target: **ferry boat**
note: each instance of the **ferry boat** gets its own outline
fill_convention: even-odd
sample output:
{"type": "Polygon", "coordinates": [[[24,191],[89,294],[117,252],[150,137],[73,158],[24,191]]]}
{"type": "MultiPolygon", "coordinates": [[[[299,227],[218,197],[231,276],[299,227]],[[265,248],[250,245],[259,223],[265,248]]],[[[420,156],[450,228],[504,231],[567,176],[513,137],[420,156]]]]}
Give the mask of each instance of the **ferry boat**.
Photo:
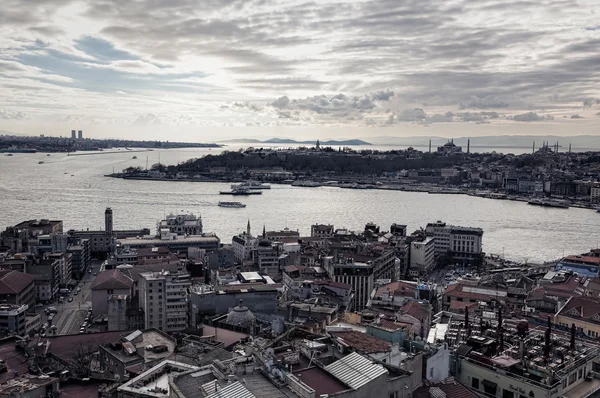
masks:
{"type": "Polygon", "coordinates": [[[556,201],[546,200],[537,199],[533,199],[527,202],[527,203],[531,205],[547,207],[562,208],[567,209],[570,207],[565,203],[556,201]]]}
{"type": "Polygon", "coordinates": [[[137,156],[133,156],[132,160],[133,159],[137,159],[137,156]]]}
{"type": "Polygon", "coordinates": [[[260,190],[265,189],[271,189],[271,186],[268,184],[264,184],[260,182],[256,181],[247,181],[240,184],[232,184],[231,187],[233,189],[241,188],[244,189],[256,189],[260,190]]]}
{"type": "Polygon", "coordinates": [[[291,184],[292,186],[303,187],[320,187],[321,185],[320,183],[312,181],[296,181],[291,184]]]}
{"type": "Polygon", "coordinates": [[[240,202],[236,202],[220,201],[218,204],[218,206],[222,207],[231,208],[245,208],[246,206],[246,205],[240,202]]]}
{"type": "Polygon", "coordinates": [[[8,153],[4,156],[13,156],[13,154],[12,153],[8,153]]]}
{"type": "Polygon", "coordinates": [[[44,162],[43,161],[39,161],[38,164],[44,164],[44,162]]]}
{"type": "Polygon", "coordinates": [[[222,191],[218,192],[222,195],[247,196],[248,195],[257,195],[262,194],[262,191],[258,190],[253,190],[241,188],[235,188],[237,189],[233,189],[230,191],[222,191]]]}

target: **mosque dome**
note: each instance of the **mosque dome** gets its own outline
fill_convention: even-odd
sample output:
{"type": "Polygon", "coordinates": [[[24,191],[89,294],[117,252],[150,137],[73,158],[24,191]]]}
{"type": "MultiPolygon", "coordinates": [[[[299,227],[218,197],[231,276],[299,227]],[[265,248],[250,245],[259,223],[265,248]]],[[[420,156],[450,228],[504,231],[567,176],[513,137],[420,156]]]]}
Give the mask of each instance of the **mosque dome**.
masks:
{"type": "Polygon", "coordinates": [[[229,313],[226,320],[226,324],[237,326],[248,326],[253,324],[256,318],[254,314],[245,306],[244,307],[241,299],[239,305],[233,308],[229,313]]]}

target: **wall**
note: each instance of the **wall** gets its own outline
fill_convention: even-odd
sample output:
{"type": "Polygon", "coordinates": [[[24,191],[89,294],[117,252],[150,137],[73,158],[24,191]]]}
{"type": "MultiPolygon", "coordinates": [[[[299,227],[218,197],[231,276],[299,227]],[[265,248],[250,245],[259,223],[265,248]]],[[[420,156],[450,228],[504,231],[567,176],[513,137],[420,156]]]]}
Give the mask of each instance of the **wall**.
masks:
{"type": "Polygon", "coordinates": [[[450,352],[445,343],[442,347],[441,345],[434,354],[426,359],[426,366],[425,368],[426,374],[422,376],[431,382],[437,383],[442,381],[449,376],[450,368],[450,352]]]}
{"type": "Polygon", "coordinates": [[[108,290],[104,289],[93,289],[92,292],[92,306],[93,316],[108,314],[108,299],[112,294],[121,295],[129,295],[130,293],[129,289],[114,289],[109,292],[108,290]]]}

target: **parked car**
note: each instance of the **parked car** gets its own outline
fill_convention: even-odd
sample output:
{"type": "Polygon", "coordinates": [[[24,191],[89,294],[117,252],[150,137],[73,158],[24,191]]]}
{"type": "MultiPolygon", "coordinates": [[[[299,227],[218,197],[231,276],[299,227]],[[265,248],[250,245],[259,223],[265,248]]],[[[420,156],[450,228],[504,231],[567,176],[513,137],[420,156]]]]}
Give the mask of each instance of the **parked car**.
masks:
{"type": "Polygon", "coordinates": [[[68,300],[68,302],[72,302],[73,301],[73,297],[69,297],[68,300]]]}

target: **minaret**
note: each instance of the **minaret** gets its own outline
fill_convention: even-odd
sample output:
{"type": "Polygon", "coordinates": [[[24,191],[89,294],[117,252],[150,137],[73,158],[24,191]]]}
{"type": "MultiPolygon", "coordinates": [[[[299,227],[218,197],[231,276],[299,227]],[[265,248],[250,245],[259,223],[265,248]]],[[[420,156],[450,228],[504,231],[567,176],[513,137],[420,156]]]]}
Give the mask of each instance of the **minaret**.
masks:
{"type": "Polygon", "coordinates": [[[113,215],[111,207],[107,207],[105,211],[105,233],[110,236],[113,235],[113,215]]]}
{"type": "Polygon", "coordinates": [[[569,143],[569,150],[568,150],[570,154],[571,152],[571,143],[569,143]]]}
{"type": "Polygon", "coordinates": [[[467,154],[471,153],[470,152],[470,139],[468,139],[467,146],[467,154]]]}
{"type": "Polygon", "coordinates": [[[251,234],[251,228],[249,219],[248,218],[247,229],[247,236],[250,236],[251,234]]]}
{"type": "Polygon", "coordinates": [[[432,146],[432,142],[430,138],[429,140],[429,153],[431,153],[432,146]]]}
{"type": "Polygon", "coordinates": [[[265,225],[263,225],[263,229],[262,236],[263,239],[266,238],[266,229],[265,225]]]}
{"type": "Polygon", "coordinates": [[[533,142],[533,146],[532,153],[535,153],[535,139],[533,142]]]}

